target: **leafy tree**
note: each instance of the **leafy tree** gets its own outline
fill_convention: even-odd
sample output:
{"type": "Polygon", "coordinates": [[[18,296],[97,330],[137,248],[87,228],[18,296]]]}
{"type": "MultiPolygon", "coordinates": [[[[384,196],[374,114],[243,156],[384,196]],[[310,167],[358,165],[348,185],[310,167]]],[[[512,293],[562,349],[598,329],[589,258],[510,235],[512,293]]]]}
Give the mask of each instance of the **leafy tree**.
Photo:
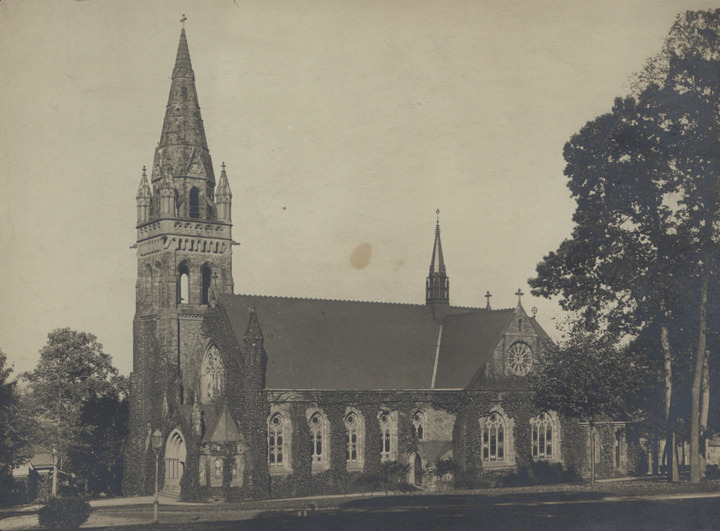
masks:
{"type": "Polygon", "coordinates": [[[662,53],[651,60],[638,81],[637,98],[617,99],[612,112],[587,124],[565,147],[566,169],[570,188],[577,203],[574,234],[538,266],[538,277],[530,281],[536,295],[561,295],[565,308],[580,311],[588,326],[637,337],[648,332],[655,323],[665,369],[665,418],[670,431],[673,371],[680,355],[694,350],[691,407],[691,480],[700,480],[699,442],[702,383],[708,339],[708,319],[713,319],[718,297],[710,280],[717,273],[720,196],[720,10],[682,13],[671,29],[662,53]],[[691,325],[685,318],[694,315],[691,325]]]}
{"type": "Polygon", "coordinates": [[[7,357],[0,349],[0,499],[11,500],[12,484],[12,470],[31,454],[30,439],[31,428],[30,421],[22,415],[19,403],[20,399],[16,387],[16,381],[11,380],[12,368],[7,366],[7,357]]]}
{"type": "Polygon", "coordinates": [[[85,491],[94,494],[104,492],[110,495],[119,495],[121,491],[122,467],[122,445],[127,433],[128,405],[126,398],[126,386],[123,378],[112,392],[104,396],[88,399],[81,406],[79,419],[80,429],[68,453],[70,467],[84,482],[85,491]]]}
{"type": "Polygon", "coordinates": [[[55,330],[48,335],[48,342],[40,352],[40,359],[36,368],[25,376],[32,392],[31,399],[36,417],[40,426],[37,439],[44,447],[57,450],[60,468],[67,472],[72,472],[87,484],[98,478],[97,467],[112,470],[118,458],[113,456],[113,451],[120,455],[119,446],[124,435],[122,420],[123,407],[120,403],[126,392],[126,381],[112,364],[111,357],[102,351],[102,347],[94,335],[65,328],[55,330]]]}
{"type": "MultiPolygon", "coordinates": [[[[535,393],[535,401],[538,409],[551,409],[564,416],[575,418],[588,422],[592,430],[597,421],[610,418],[627,418],[636,412],[646,391],[652,384],[647,365],[642,364],[626,349],[619,349],[610,335],[589,332],[576,323],[563,344],[551,348],[538,368],[530,377],[530,383],[535,393]]],[[[591,467],[592,478],[594,482],[594,467],[591,467]]]]}

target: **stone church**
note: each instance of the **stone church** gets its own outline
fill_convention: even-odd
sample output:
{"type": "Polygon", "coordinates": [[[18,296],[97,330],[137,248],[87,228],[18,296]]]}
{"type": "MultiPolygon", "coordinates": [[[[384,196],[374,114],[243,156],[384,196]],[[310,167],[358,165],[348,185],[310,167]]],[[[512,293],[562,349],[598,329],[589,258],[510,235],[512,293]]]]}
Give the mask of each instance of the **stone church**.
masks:
{"type": "MultiPolygon", "coordinates": [[[[542,462],[587,470],[587,429],[547,411],[535,411],[526,379],[543,356],[551,339],[523,307],[520,290],[515,308],[499,309],[483,308],[454,307],[450,303],[450,286],[442,249],[439,221],[435,231],[427,279],[416,279],[426,295],[425,305],[276,297],[235,293],[232,272],[232,195],[224,163],[217,180],[205,136],[186,36],[182,28],[161,135],[150,171],[143,170],[137,195],[137,275],[133,362],[130,396],[130,432],[125,449],[124,489],[128,494],[153,492],[156,460],[150,433],[160,429],[165,440],[159,452],[160,488],[192,499],[231,491],[242,497],[293,496],[322,493],[340,493],[363,488],[363,478],[379,471],[387,460],[407,465],[407,483],[429,489],[439,480],[433,471],[440,460],[456,464],[455,476],[472,485],[473,479],[515,471],[542,462]]],[[[596,458],[599,469],[610,473],[627,467],[623,436],[610,432],[596,458]]],[[[241,293],[253,290],[243,284],[241,293]]]]}

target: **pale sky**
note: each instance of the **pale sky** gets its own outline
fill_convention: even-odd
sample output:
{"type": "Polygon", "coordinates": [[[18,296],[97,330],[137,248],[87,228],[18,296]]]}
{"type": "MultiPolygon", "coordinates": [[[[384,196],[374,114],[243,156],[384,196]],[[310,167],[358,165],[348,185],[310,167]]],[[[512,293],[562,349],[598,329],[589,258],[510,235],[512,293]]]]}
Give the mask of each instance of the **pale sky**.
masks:
{"type": "MultiPolygon", "coordinates": [[[[614,98],[628,93],[631,73],[640,70],[646,58],[658,52],[675,16],[683,10],[720,7],[720,1],[644,0],[597,1],[315,0],[295,1],[4,0],[0,2],[0,250],[0,346],[18,373],[33,368],[50,331],[65,326],[94,333],[124,375],[131,371],[135,278],[135,197],[143,165],[150,167],[160,134],[183,14],[207,138],[217,175],[224,160],[233,194],[235,293],[417,303],[424,303],[424,286],[432,251],[436,208],[440,209],[443,246],[454,306],[485,306],[484,292],[491,291],[493,308],[514,307],[518,287],[526,292],[537,263],[571,233],[573,205],[566,187],[562,146],[588,121],[610,109],[614,98]],[[368,267],[356,270],[349,261],[354,249],[365,242],[373,249],[368,267]]],[[[525,310],[538,307],[538,320],[552,336],[562,315],[555,302],[524,296],[525,310]]]]}

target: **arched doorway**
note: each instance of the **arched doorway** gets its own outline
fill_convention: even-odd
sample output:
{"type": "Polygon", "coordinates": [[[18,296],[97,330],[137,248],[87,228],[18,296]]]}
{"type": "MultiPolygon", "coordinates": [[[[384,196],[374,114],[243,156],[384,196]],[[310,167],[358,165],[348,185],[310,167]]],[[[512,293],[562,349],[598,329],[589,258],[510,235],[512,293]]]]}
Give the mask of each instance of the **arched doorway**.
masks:
{"type": "Polygon", "coordinates": [[[414,478],[414,485],[419,487],[422,486],[422,479],[423,473],[422,460],[417,452],[415,455],[413,467],[414,475],[413,480],[414,478]]]}
{"type": "Polygon", "coordinates": [[[187,452],[185,443],[181,434],[178,430],[174,430],[168,438],[165,450],[165,477],[164,488],[169,489],[178,488],[183,474],[187,452]]]}

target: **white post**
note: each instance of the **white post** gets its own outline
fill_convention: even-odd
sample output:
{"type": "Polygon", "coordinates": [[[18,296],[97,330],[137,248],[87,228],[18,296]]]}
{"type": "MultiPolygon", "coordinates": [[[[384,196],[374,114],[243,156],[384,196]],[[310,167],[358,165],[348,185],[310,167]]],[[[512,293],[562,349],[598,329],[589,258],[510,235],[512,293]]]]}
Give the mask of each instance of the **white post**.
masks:
{"type": "Polygon", "coordinates": [[[53,463],[53,468],[52,491],[52,495],[53,497],[57,496],[57,479],[58,473],[57,460],[58,462],[57,452],[55,448],[52,449],[53,463]]]}
{"type": "Polygon", "coordinates": [[[155,479],[154,501],[153,504],[154,504],[153,523],[158,523],[158,507],[159,503],[158,494],[158,480],[159,460],[159,456],[157,452],[156,453],[155,479]]]}

